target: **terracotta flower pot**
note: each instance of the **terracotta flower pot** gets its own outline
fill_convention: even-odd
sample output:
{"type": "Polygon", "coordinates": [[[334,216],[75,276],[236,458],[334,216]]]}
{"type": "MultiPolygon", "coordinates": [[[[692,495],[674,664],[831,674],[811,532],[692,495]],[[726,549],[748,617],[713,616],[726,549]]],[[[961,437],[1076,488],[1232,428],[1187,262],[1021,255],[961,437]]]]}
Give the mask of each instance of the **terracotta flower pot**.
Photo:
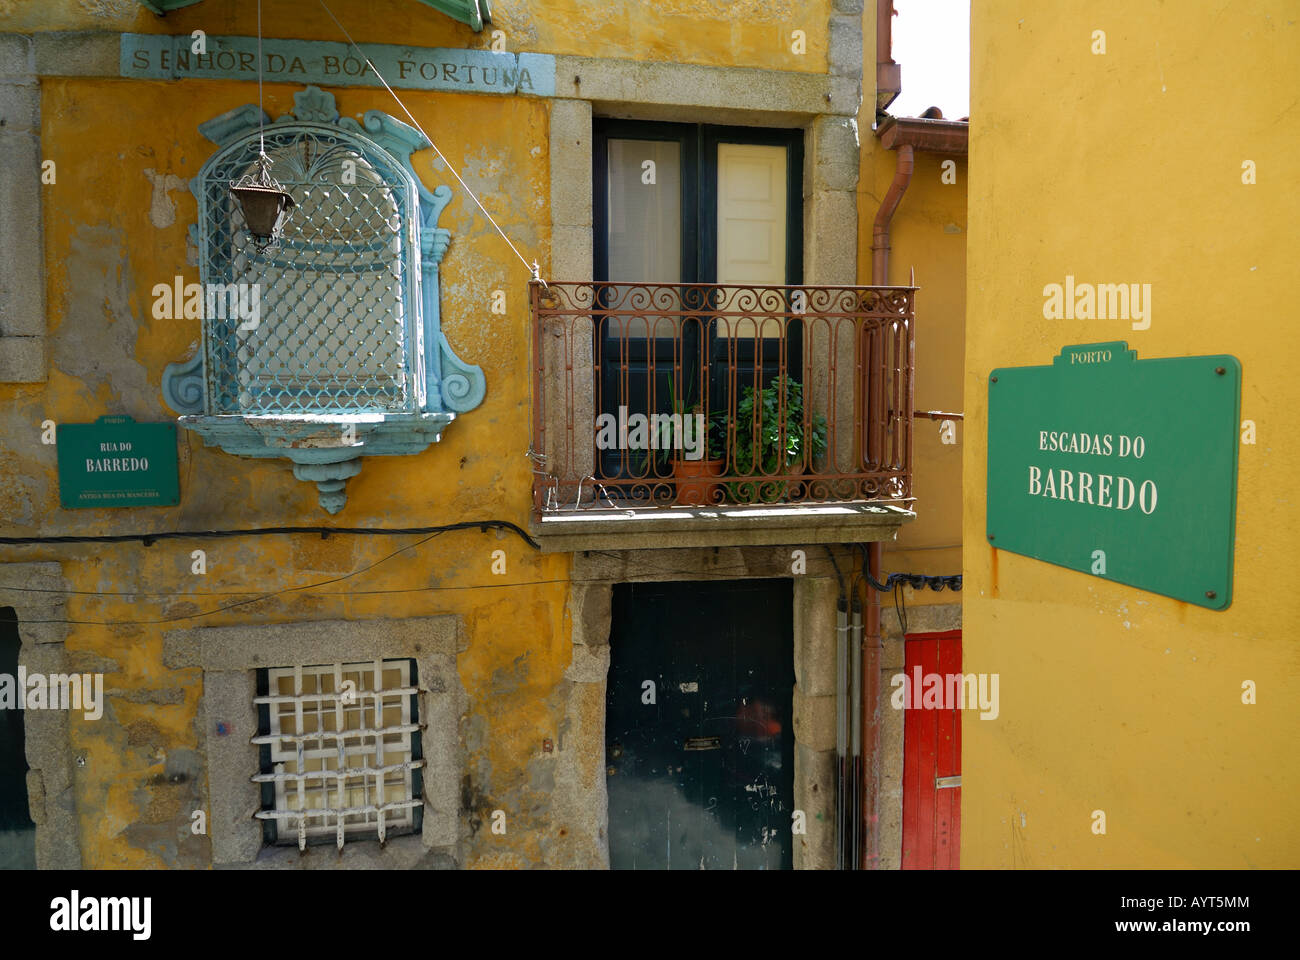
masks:
{"type": "Polygon", "coordinates": [[[718,491],[722,485],[712,482],[709,478],[721,476],[725,462],[721,460],[683,460],[673,459],[672,464],[677,493],[676,502],[682,505],[700,506],[720,502],[721,498],[718,491]]]}

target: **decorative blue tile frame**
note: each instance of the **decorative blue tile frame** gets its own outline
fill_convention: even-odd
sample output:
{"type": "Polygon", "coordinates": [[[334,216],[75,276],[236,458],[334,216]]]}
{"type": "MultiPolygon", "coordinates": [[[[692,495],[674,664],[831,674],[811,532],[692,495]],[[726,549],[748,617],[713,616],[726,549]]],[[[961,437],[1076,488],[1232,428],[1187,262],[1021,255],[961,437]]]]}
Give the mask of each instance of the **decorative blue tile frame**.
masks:
{"type": "Polygon", "coordinates": [[[430,145],[419,131],[381,111],[367,111],[361,122],[338,115],[333,95],[311,85],[295,95],[295,110],[273,122],[253,105],[245,105],[199,125],[200,133],[220,147],[189,186],[199,200],[199,223],[191,227],[191,236],[200,252],[200,280],[205,284],[229,282],[229,274],[219,275],[206,251],[209,238],[208,180],[211,168],[257,139],[260,113],[270,130],[323,134],[348,142],[359,154],[382,158],[384,166],[410,177],[407,184],[393,184],[395,192],[406,187],[415,200],[413,213],[408,211],[418,241],[406,251],[407,274],[405,328],[410,383],[402,409],[375,410],[359,399],[355,407],[320,413],[231,413],[224,408],[218,396],[231,385],[215,379],[230,375],[209,359],[215,348],[211,318],[203,320],[203,346],[192,360],[167,365],[162,378],[163,398],[182,415],[177,422],[201,435],[207,444],[239,456],[284,458],[292,461],[296,478],[317,483],[320,505],[332,515],[346,505],[346,480],[360,472],[362,455],[403,455],[419,453],[438,440],[448,423],[481,404],[486,386],[482,370],[457,358],[440,327],[439,265],[450,241],[450,232],[436,225],[452,194],[445,184],[430,193],[416,175],[409,156],[430,145]]]}

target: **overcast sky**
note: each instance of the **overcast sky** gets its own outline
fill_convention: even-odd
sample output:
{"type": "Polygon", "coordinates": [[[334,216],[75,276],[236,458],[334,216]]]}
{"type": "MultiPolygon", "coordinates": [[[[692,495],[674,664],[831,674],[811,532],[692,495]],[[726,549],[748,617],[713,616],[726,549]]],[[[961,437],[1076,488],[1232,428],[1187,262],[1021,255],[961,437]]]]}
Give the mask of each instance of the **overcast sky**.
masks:
{"type": "Polygon", "coordinates": [[[959,119],[969,114],[970,39],[969,16],[969,0],[893,0],[896,11],[892,33],[893,57],[902,67],[902,94],[886,110],[896,116],[916,116],[932,105],[940,107],[945,119],[959,119]]]}

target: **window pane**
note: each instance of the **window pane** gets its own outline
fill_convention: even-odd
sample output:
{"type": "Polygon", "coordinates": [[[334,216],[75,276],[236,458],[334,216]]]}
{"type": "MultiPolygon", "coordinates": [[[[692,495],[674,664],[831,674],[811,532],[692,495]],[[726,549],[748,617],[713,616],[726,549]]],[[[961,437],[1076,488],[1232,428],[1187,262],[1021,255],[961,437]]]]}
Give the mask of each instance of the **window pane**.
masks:
{"type": "Polygon", "coordinates": [[[680,146],[677,142],[610,139],[609,144],[608,250],[610,280],[679,282],[681,259],[681,195],[680,146]],[[644,183],[652,174],[654,183],[644,183]],[[653,168],[645,168],[647,161],[653,164],[653,168]]]}
{"type": "MultiPolygon", "coordinates": [[[[729,284],[782,285],[786,283],[787,177],[787,149],[782,146],[720,143],[718,147],[718,220],[717,267],[718,282],[729,284]]],[[[784,326],[775,318],[757,317],[718,322],[718,335],[751,338],[758,333],[757,319],[761,324],[761,337],[780,337],[784,326]]]]}
{"type": "MultiPolygon", "coordinates": [[[[610,139],[608,145],[608,279],[613,281],[677,283],[681,281],[681,147],[677,141],[610,139]]],[[[643,339],[649,332],[646,318],[632,317],[625,323],[611,324],[611,335],[643,339]]],[[[651,318],[655,336],[673,336],[676,330],[671,322],[651,318]]]]}

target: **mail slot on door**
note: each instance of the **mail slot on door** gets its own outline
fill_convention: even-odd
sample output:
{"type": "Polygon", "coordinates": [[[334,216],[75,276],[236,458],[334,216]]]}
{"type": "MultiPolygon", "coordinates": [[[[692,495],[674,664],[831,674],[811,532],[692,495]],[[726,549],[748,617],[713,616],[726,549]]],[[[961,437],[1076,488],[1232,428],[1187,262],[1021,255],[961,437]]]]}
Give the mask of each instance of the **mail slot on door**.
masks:
{"type": "Polygon", "coordinates": [[[712,736],[714,737],[698,737],[688,738],[683,745],[683,749],[687,751],[702,751],[720,749],[721,745],[720,737],[712,736]]]}
{"type": "Polygon", "coordinates": [[[936,777],[935,782],[936,789],[949,788],[959,788],[961,785],[961,775],[942,777],[936,777]]]}

